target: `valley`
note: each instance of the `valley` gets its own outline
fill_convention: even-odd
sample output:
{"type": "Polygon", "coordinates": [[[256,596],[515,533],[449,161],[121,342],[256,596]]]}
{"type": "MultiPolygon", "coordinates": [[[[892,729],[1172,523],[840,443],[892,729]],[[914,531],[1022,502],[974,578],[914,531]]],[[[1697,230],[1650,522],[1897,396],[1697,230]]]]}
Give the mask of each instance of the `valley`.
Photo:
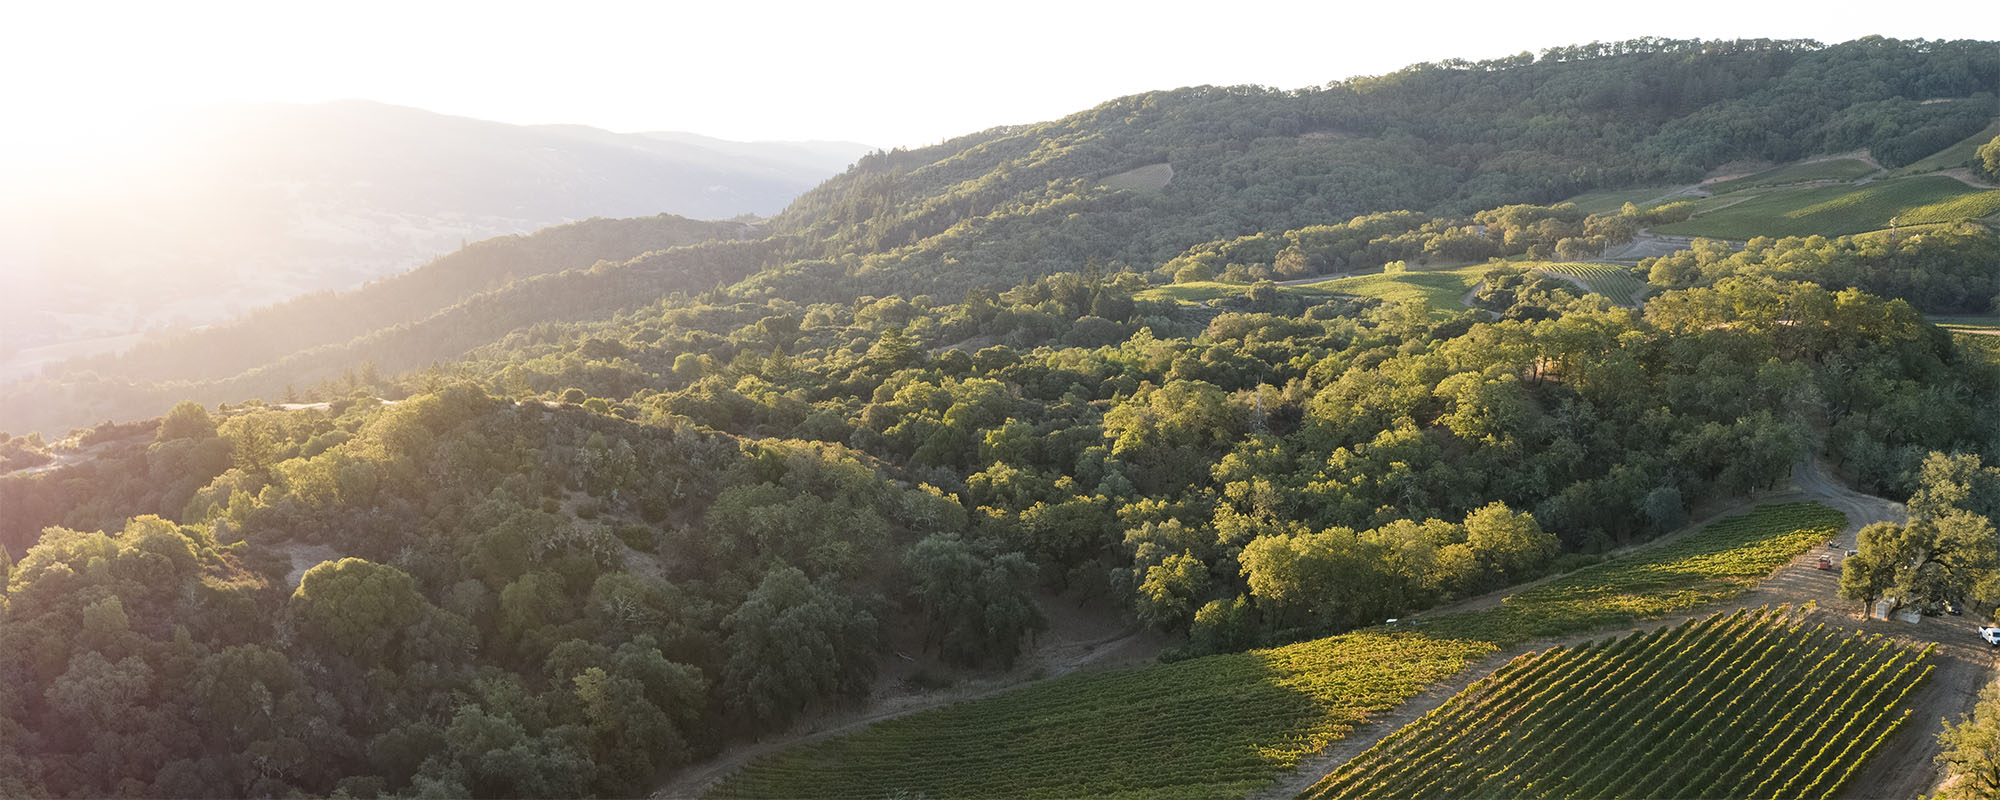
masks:
{"type": "Polygon", "coordinates": [[[667,214],[713,220],[775,215],[798,194],[848,165],[872,148],[841,142],[732,142],[681,133],[618,134],[579,126],[515,126],[356,100],[309,105],[246,104],[194,111],[184,119],[128,133],[138,152],[49,176],[56,166],[9,177],[19,192],[0,200],[1,293],[35,302],[0,324],[0,385],[34,374],[57,359],[123,352],[144,336],[158,339],[220,323],[305,295],[350,291],[410,270],[477,241],[593,218],[667,214]],[[106,226],[117,226],[121,236],[104,237],[106,226]]]}
{"type": "MultiPolygon", "coordinates": [[[[434,131],[401,157],[349,131],[310,141],[412,179],[411,197],[468,212],[591,198],[643,207],[463,244],[407,272],[298,298],[103,355],[52,362],[0,398],[0,796],[688,797],[1913,796],[1974,788],[1985,729],[2000,725],[1993,650],[1976,632],[2000,605],[2000,338],[1982,335],[2000,312],[1996,115],[2000,52],[1990,41],[1853,41],[1636,39],[1410,67],[1306,87],[1192,86],[1119,97],[1060,117],[865,154],[760,219],[661,215],[640,189],[672,185],[667,169],[628,164],[669,144],[746,151],[681,135],[631,140],[586,128],[504,130],[379,108],[381,124],[434,131]],[[459,174],[484,153],[557,177],[528,204],[504,176],[459,174]]],[[[283,155],[285,137],[245,133],[248,161],[283,155]]],[[[328,179],[363,200],[385,187],[328,179]]]]}

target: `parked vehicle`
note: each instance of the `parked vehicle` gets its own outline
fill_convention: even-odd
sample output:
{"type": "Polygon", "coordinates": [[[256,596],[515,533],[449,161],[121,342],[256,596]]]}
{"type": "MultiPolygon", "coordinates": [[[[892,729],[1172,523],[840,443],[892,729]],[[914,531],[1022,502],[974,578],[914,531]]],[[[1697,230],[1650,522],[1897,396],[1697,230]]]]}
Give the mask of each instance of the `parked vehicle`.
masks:
{"type": "Polygon", "coordinates": [[[1981,627],[1977,629],[1980,637],[1993,646],[2000,647],[2000,627],[1981,627]]]}

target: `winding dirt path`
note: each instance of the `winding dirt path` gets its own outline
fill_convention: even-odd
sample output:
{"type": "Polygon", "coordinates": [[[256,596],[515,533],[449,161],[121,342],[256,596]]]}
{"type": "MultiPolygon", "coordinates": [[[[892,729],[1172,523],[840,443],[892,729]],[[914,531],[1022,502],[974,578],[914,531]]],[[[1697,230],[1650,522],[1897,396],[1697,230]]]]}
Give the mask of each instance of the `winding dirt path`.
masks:
{"type": "Polygon", "coordinates": [[[1961,167],[1936,171],[1934,174],[1956,179],[1970,187],[1982,189],[2000,189],[2000,185],[1979,178],[1968,168],[1961,167]]]}
{"type": "Polygon", "coordinates": [[[91,461],[113,450],[133,446],[136,440],[142,439],[149,441],[152,434],[148,433],[138,436],[128,436],[112,440],[99,442],[83,447],[75,436],[55,443],[49,450],[50,461],[39,465],[22,468],[8,472],[0,473],[0,477],[19,476],[24,477],[52,472],[91,461]]]}
{"type": "Polygon", "coordinates": [[[1691,216],[1700,216],[1708,214],[1752,200],[1756,199],[1761,196],[1761,192],[1757,194],[1751,194],[1712,206],[1694,214],[1691,216]]]}
{"type": "Polygon", "coordinates": [[[1586,293],[1595,292],[1588,283],[1580,277],[1537,267],[1532,270],[1537,273],[1565,281],[1586,293]]]}
{"type": "Polygon", "coordinates": [[[1473,305],[1473,301],[1480,290],[1485,287],[1485,281],[1481,280],[1468,289],[1459,300],[1460,305],[1470,308],[1478,308],[1473,305]]]}
{"type": "Polygon", "coordinates": [[[1841,160],[1855,160],[1860,161],[1872,167],[1879,172],[1886,169],[1872,155],[1867,148],[1846,153],[1821,155],[1801,160],[1797,164],[1810,164],[1841,160]]]}
{"type": "Polygon", "coordinates": [[[1678,188],[1640,204],[1641,207],[1659,204],[1681,197],[1689,197],[1698,199],[1712,196],[1712,193],[1703,186],[1707,181],[1701,183],[1692,184],[1678,188]]]}

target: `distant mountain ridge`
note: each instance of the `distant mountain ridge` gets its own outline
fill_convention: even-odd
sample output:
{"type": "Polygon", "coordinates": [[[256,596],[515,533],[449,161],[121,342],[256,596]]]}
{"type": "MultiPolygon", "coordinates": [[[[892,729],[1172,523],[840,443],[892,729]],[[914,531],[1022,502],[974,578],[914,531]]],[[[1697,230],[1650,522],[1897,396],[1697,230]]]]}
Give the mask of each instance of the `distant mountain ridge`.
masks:
{"type": "Polygon", "coordinates": [[[297,183],[312,184],[334,196],[368,200],[400,212],[484,215],[645,216],[662,212],[701,220],[776,214],[798,194],[845,168],[874,147],[850,142],[736,142],[684,132],[619,133],[583,125],[514,125],[362,100],[344,100],[318,104],[245,104],[217,107],[180,123],[152,148],[155,156],[176,157],[197,170],[256,170],[242,176],[297,192],[297,183]]]}
{"type": "Polygon", "coordinates": [[[0,202],[0,293],[34,301],[0,325],[0,381],[34,368],[31,362],[90,352],[19,353],[81,339],[123,335],[168,324],[199,325],[312,291],[348,289],[416,266],[467,242],[595,217],[642,217],[665,213],[697,220],[775,215],[801,193],[845,168],[872,147],[846,142],[733,142],[682,132],[618,133],[576,125],[510,125],[364,101],[340,101],[314,105],[248,104],[215,108],[191,117],[149,142],[134,161],[102,164],[95,175],[64,175],[61,187],[18,187],[0,202]]]}

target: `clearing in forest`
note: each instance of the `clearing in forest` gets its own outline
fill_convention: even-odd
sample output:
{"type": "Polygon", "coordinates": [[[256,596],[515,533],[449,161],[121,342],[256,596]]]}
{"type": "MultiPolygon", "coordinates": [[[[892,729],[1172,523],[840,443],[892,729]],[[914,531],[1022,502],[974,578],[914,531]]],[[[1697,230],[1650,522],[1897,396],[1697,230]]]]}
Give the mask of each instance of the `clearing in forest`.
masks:
{"type": "Polygon", "coordinates": [[[1170,163],[1163,162],[1143,166],[1109,176],[1102,180],[1102,185],[1115,190],[1129,190],[1140,193],[1158,193],[1169,183],[1174,175],[1174,171],[1170,163]]]}
{"type": "MultiPolygon", "coordinates": [[[[1331,278],[1313,283],[1276,285],[1279,293],[1311,298],[1338,295],[1373,298],[1393,303],[1416,299],[1425,300],[1434,310],[1450,312],[1464,311],[1468,308],[1462,301],[1467,292],[1478,285],[1492,265],[1482,264],[1426,269],[1418,266],[1398,273],[1375,273],[1331,278]]],[[[1135,294],[1137,300],[1172,300],[1189,303],[1201,303],[1220,298],[1242,296],[1250,291],[1252,285],[1211,281],[1198,281],[1159,286],[1135,294]]]]}
{"type": "Polygon", "coordinates": [[[1376,298],[1388,302],[1399,302],[1415,299],[1425,300],[1434,310],[1461,311],[1468,309],[1462,300],[1468,291],[1478,285],[1492,266],[1484,263],[1467,266],[1436,269],[1411,268],[1402,272],[1351,276],[1308,285],[1308,287],[1345,295],[1376,298]]]}

